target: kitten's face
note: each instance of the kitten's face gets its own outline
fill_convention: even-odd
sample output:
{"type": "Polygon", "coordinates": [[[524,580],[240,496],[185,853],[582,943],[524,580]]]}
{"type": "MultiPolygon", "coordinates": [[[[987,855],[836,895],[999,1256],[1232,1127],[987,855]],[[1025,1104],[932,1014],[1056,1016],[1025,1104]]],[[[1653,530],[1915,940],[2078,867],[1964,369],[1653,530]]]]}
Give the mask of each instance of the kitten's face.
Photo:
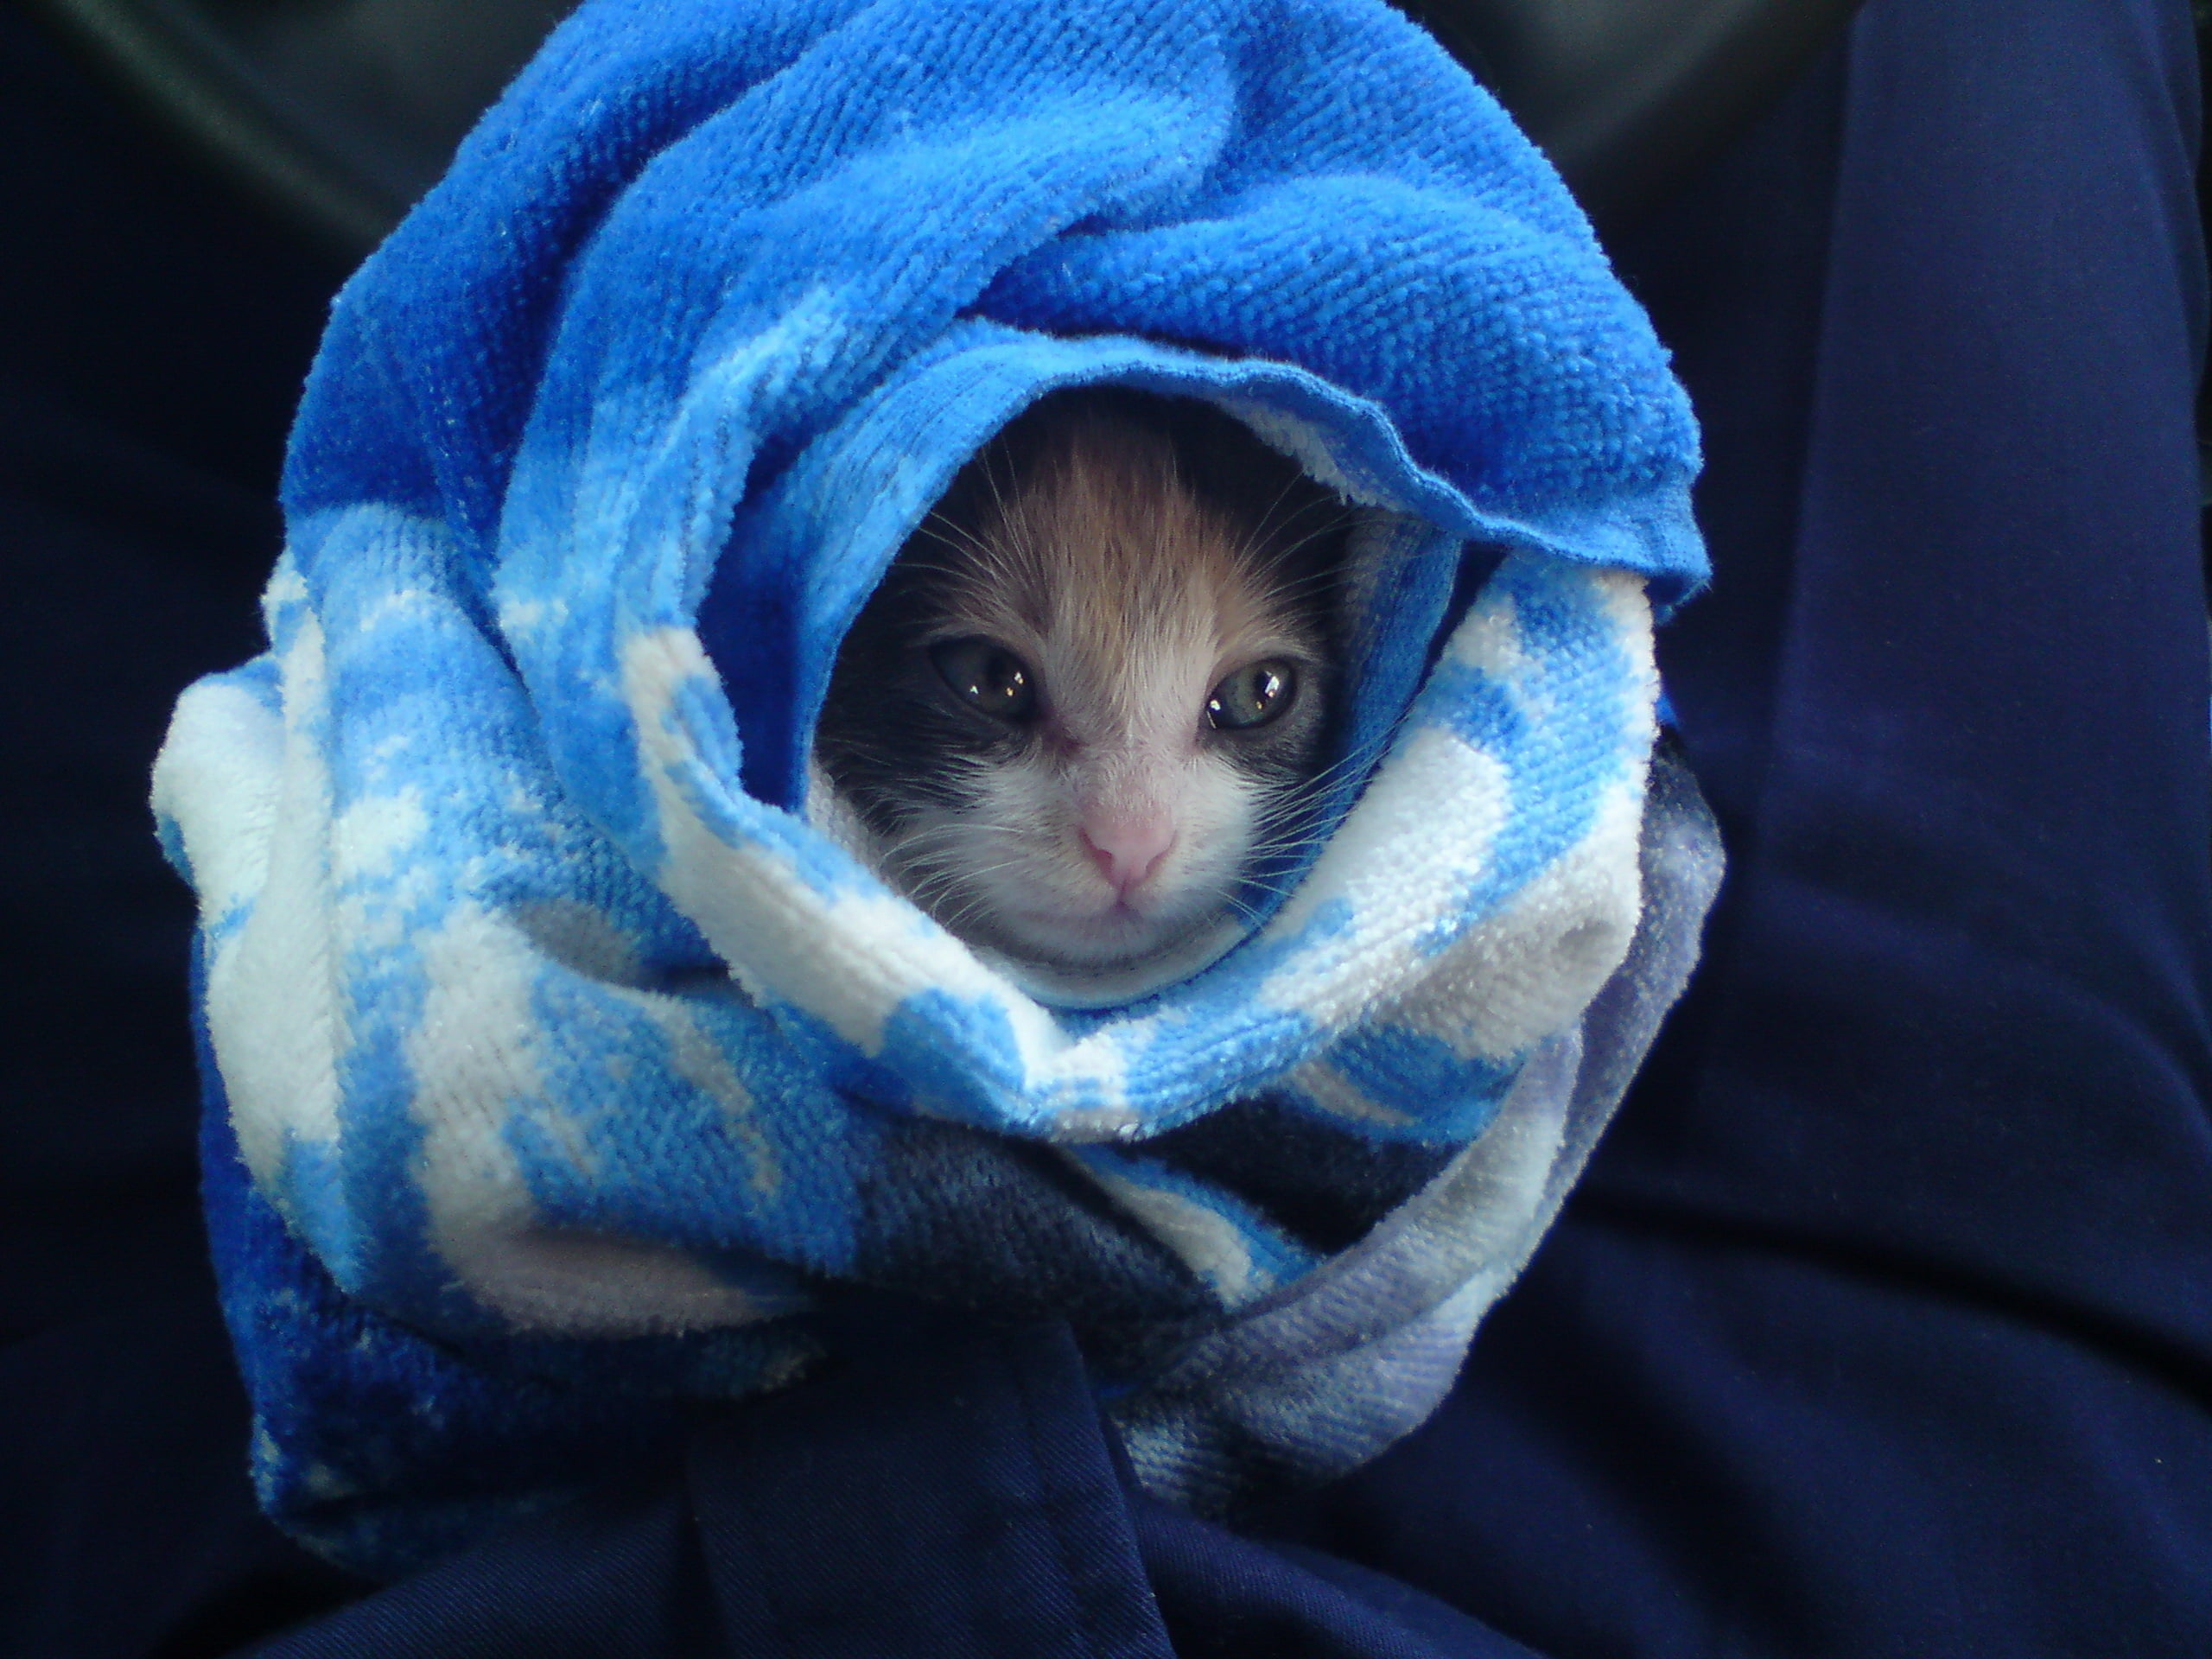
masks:
{"type": "Polygon", "coordinates": [[[1062,979],[1110,981],[1218,939],[1253,861],[1294,831],[1321,751],[1333,683],[1326,622],[1339,516],[1319,490],[1212,410],[1148,423],[1142,413],[1185,406],[1090,393],[1040,404],[969,470],[871,601],[839,658],[817,741],[822,768],[872,831],[883,874],[957,934],[1062,979]]]}

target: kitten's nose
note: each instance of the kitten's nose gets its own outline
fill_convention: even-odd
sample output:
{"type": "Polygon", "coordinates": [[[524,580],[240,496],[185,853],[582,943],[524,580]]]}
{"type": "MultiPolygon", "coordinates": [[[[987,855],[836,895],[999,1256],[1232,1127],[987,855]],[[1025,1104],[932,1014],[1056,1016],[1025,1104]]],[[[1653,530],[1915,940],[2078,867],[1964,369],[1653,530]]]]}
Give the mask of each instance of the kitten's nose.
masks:
{"type": "Polygon", "coordinates": [[[1085,823],[1079,830],[1081,841],[1105,877],[1124,898],[1152,875],[1172,847],[1176,836],[1173,821],[1164,816],[1103,818],[1085,823]]]}

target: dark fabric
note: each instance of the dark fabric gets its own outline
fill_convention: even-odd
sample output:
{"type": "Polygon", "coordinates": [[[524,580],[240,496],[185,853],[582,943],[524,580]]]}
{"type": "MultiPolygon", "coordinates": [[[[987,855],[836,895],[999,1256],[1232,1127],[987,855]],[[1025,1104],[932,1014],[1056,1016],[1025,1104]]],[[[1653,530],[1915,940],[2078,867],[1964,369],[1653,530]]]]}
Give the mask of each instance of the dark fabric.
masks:
{"type": "Polygon", "coordinates": [[[247,1410],[211,1293],[147,1300],[118,1312],[78,1319],[0,1350],[0,1652],[30,1659],[162,1654],[177,1659],[219,1655],[367,1588],[306,1556],[261,1517],[245,1476],[247,1410]]]}
{"type": "Polygon", "coordinates": [[[181,683],[251,652],[259,635],[252,603],[277,542],[271,496],[288,403],[297,395],[331,277],[213,189],[162,158],[14,9],[0,10],[0,940],[5,940],[10,1039],[0,1051],[0,1340],[162,1290],[205,1295],[192,1166],[192,1055],[181,983],[191,903],[147,841],[146,775],[181,683]]]}
{"type": "Polygon", "coordinates": [[[656,1486],[604,1495],[370,1598],[266,1648],[266,1659],[353,1656],[577,1656],[806,1655],[810,1659],[966,1658],[1165,1659],[1170,1652],[1138,1562],[1121,1491],[1072,1344],[1061,1330],[936,1338],[902,1363],[844,1368],[769,1402],[701,1425],[683,1462],[656,1486]]]}
{"type": "Polygon", "coordinates": [[[245,1408],[218,1314],[198,1209],[194,1150],[197,1096],[184,986],[191,906],[148,836],[147,772],[181,685],[257,648],[254,600],[277,543],[273,493],[283,436],[337,273],[171,157],[24,16],[0,7],[0,938],[6,1029],[0,1039],[0,1651],[13,1656],[216,1655],[360,1589],[300,1553],[259,1517],[245,1475],[245,1408]]]}
{"type": "Polygon", "coordinates": [[[169,163],[13,12],[0,11],[0,330],[1,719],[0,902],[16,1027],[0,1065],[0,1650],[44,1656],[222,1655],[273,1633],[287,1653],[1054,1653],[1088,1636],[1104,1653],[1658,1659],[1659,1656],[2199,1656],[2212,1651],[2212,1094],[2206,645],[2188,404],[2203,311],[2190,180],[2196,98],[2184,7],[2146,0],[1873,0],[1852,39],[1748,140],[1613,251],[1674,347],[1706,423],[1710,466],[1700,502],[1719,578],[1662,642],[1673,706],[1736,861],[1704,972],[1555,1235],[1483,1333],[1464,1383],[1431,1427],[1360,1478],[1239,1535],[1128,1499],[1056,1334],[914,1338],[931,1408],[886,1406],[881,1375],[854,1370],[753,1414],[702,1424],[685,1459],[410,1583],[372,1592],[308,1561],[254,1515],[244,1476],[244,1408],[213,1312],[191,1202],[192,1089],[182,1011],[184,906],[145,834],[143,773],[175,688],[252,647],[250,598],[274,544],[265,500],[283,422],[332,276],[169,163]]]}
{"type": "Polygon", "coordinates": [[[1140,1495],[1130,1501],[1139,1548],[1177,1654],[1183,1659],[1533,1659],[1529,1650],[1497,1634],[1440,1600],[1346,1560],[1292,1545],[1271,1546],[1209,1524],[1140,1495]]]}
{"type": "Polygon", "coordinates": [[[1719,580],[1662,644],[1687,750],[1720,813],[1734,863],[1699,983],[1525,1281],[1483,1333],[1459,1392],[1429,1428],[1299,1518],[1300,1535],[1434,1591],[1548,1653],[1622,1655],[2201,1655],[2212,1649],[2212,1048],[2208,1048],[2207,645],[2189,407],[2204,305],[2190,175],[2197,98],[2184,8],[2121,0],[1874,0],[1841,54],[1751,143],[1617,253],[1670,340],[1707,423],[1712,466],[1700,502],[1719,580]]]}

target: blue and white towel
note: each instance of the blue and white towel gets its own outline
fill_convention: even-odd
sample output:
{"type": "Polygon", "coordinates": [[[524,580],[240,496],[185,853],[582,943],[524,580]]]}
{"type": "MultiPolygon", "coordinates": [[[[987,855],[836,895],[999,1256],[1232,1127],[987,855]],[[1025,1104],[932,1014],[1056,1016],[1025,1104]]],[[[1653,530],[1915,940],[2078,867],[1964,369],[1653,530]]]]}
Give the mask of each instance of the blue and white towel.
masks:
{"type": "Polygon", "coordinates": [[[1717,871],[1709,828],[1685,779],[1653,773],[1651,619],[1704,575],[1688,498],[1696,435],[1662,352],[1554,175],[1482,90],[1381,0],[1104,6],[1045,0],[594,0],[558,31],[424,201],[341,294],[293,437],[284,487],[289,544],[267,593],[268,654],[184,696],[156,777],[165,843],[200,896],[209,1211],[226,1303],[256,1408],[255,1475],[271,1515],[337,1560],[397,1573],[652,1452],[707,1402],[788,1385],[901,1298],[1071,1325],[1142,1479],[1200,1509],[1353,1467],[1416,1424],[1448,1385],[1478,1320],[1529,1255],[1687,972],[1717,871]],[[1346,784],[1331,836],[1284,903],[1206,969],[1132,1006],[1074,1011],[1036,1001],[842,851],[806,793],[810,734],[840,637],[897,549],[964,459],[1043,391],[1095,381],[1212,399],[1355,504],[1346,784]]]}

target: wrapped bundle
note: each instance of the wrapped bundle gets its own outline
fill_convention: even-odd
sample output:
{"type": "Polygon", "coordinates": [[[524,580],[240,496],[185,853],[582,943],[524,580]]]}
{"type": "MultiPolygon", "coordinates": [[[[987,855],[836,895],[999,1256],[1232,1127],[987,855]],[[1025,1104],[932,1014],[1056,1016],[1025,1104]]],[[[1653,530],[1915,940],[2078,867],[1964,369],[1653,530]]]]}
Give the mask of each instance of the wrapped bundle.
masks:
{"type": "Polygon", "coordinates": [[[1652,620],[1703,579],[1688,501],[1696,434],[1662,352],[1552,171],[1483,91],[1381,0],[1101,8],[1029,0],[594,0],[565,24],[338,303],[291,443],[265,655],[185,694],[156,775],[164,842],[200,896],[208,1211],[227,1311],[256,1410],[255,1477],[270,1514],[335,1560],[397,1574],[654,1453],[700,1408],[789,1386],[915,1302],[1071,1326],[1141,1479],[1201,1510],[1354,1467],[1417,1424],[1449,1385],[1478,1322],[1533,1249],[1690,968],[1719,858],[1694,787],[1654,759],[1652,620]],[[978,446],[1047,392],[1095,385],[1211,402],[1348,505],[1334,788],[1310,853],[1180,978],[1109,1007],[1057,1007],[902,897],[825,827],[810,746],[839,644],[896,554],[978,446]]]}

